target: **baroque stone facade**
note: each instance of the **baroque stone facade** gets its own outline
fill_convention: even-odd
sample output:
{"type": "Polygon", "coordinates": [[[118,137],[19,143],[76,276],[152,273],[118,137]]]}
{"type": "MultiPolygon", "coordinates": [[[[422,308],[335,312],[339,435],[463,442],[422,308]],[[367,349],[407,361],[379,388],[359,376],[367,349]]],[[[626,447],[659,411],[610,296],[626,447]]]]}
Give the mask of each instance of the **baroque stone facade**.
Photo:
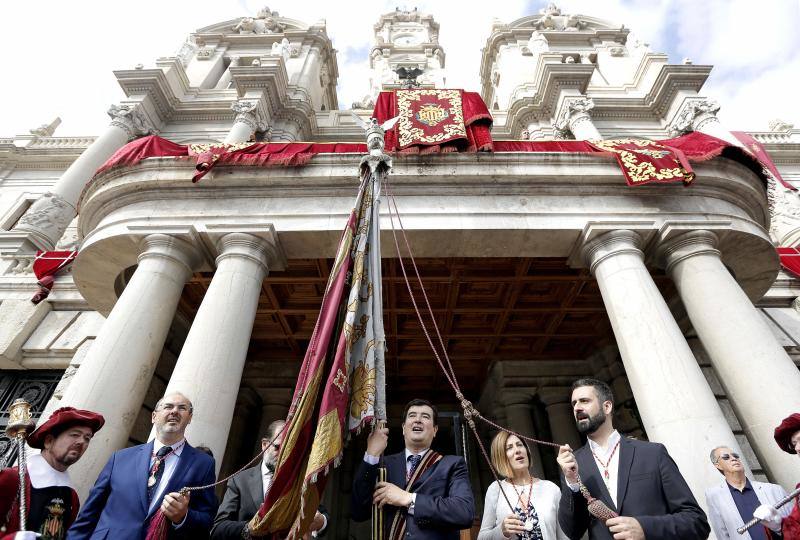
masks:
{"type": "MultiPolygon", "coordinates": [[[[229,167],[213,171],[200,185],[191,184],[192,163],[164,158],[93,175],[103,162],[131,139],[154,132],[179,143],[270,141],[361,141],[365,135],[351,113],[367,119],[379,91],[401,86],[398,69],[419,70],[416,85],[445,87],[445,55],[433,16],[400,8],[375,23],[367,95],[350,110],[338,108],[336,55],[323,23],[307,24],[265,8],[254,15],[210,25],[190,35],[175,56],[158,59],[157,68],[115,71],[128,99],[111,106],[109,128],[96,137],[57,137],[58,121],[0,141],[0,370],[65,370],[43,415],[62,405],[86,406],[106,414],[105,434],[76,466],[82,496],[112,451],[148,439],[150,410],[166,389],[180,389],[195,400],[195,417],[187,436],[213,448],[221,473],[247,462],[268,422],[285,415],[299,364],[308,342],[338,236],[351,209],[359,156],[340,154],[319,155],[302,168],[229,167]],[[29,299],[37,289],[31,266],[36,250],[75,247],[81,251],[71,270],[59,276],[49,299],[35,306],[29,299]]],[[[487,154],[395,155],[394,192],[463,387],[484,414],[519,431],[574,444],[579,441],[571,420],[568,386],[578,376],[597,376],[611,383],[618,396],[617,425],[628,434],[665,443],[698,497],[719,476],[704,457],[720,443],[741,449],[754,473],[790,487],[800,474],[797,462],[775,449],[768,432],[788,410],[799,410],[800,317],[795,307],[800,281],[781,271],[774,245],[795,246],[800,240],[800,201],[796,193],[723,156],[696,165],[696,185],[626,187],[615,164],[604,156],[563,154],[487,154]]],[[[483,97],[494,116],[494,139],[588,139],[638,136],[658,139],[696,130],[739,144],[715,116],[721,105],[701,91],[712,66],[673,63],[641,42],[630,43],[626,27],[588,15],[564,13],[552,4],[540,13],[492,26],[478,67],[483,97]]],[[[433,395],[447,411],[458,412],[455,397],[444,395],[405,292],[395,252],[383,245],[391,415],[412,395],[433,395]]],[[[800,184],[800,131],[786,121],[773,121],[770,131],[750,134],[765,147],[788,183],[800,184]]],[[[339,538],[350,534],[344,485],[356,459],[347,454],[326,495],[339,538]]],[[[439,437],[473,456],[470,474],[480,494],[491,479],[468,439],[458,440],[457,414],[452,429],[439,437]]],[[[551,453],[535,450],[533,462],[538,475],[557,476],[551,453]]]]}

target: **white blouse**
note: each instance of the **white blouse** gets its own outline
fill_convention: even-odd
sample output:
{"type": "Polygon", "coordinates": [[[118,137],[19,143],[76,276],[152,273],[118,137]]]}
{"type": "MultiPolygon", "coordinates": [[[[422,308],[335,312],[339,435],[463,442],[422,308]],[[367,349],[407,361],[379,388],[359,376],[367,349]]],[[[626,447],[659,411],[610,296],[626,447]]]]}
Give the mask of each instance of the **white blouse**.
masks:
{"type": "MultiPolygon", "coordinates": [[[[559,528],[557,515],[561,492],[560,488],[552,482],[540,479],[534,482],[531,497],[539,519],[543,540],[570,540],[559,528]]],[[[488,488],[484,503],[484,512],[480,531],[477,540],[505,540],[509,539],[502,532],[502,520],[513,512],[500,492],[499,483],[495,481],[488,488]]],[[[513,485],[505,480],[501,480],[502,488],[507,496],[514,505],[517,501],[520,488],[513,485]]],[[[518,535],[512,535],[511,539],[515,539],[518,535]]],[[[527,496],[527,486],[524,492],[527,496]]]]}

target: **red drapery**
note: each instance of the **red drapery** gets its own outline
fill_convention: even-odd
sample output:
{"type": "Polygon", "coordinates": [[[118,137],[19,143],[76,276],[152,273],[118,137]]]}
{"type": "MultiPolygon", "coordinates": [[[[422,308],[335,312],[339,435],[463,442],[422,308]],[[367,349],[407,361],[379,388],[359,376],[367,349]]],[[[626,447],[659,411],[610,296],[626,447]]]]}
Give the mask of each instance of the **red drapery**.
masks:
{"type": "MultiPolygon", "coordinates": [[[[400,123],[385,134],[385,148],[387,152],[416,153],[429,153],[463,151],[471,152],[492,150],[492,142],[491,133],[492,117],[479,94],[457,90],[443,90],[439,92],[459,92],[465,136],[453,137],[441,142],[425,141],[418,137],[412,143],[400,145],[399,138],[400,123]]],[[[401,112],[398,102],[397,94],[407,92],[419,92],[423,90],[399,90],[388,92],[380,92],[372,115],[380,124],[399,115],[408,117],[413,126],[423,130],[429,135],[435,132],[414,118],[418,112],[417,107],[413,106],[401,112]]],[[[428,96],[432,100],[444,103],[444,99],[439,99],[435,96],[428,96]]],[[[443,122],[435,127],[447,125],[443,122]]]]}
{"type": "Polygon", "coordinates": [[[777,251],[779,255],[780,262],[784,269],[796,277],[800,279],[800,249],[793,247],[778,247],[777,251]]]}
{"type": "Polygon", "coordinates": [[[54,283],[55,276],[61,271],[67,268],[75,259],[77,255],[78,251],[37,251],[36,257],[33,264],[33,269],[38,281],[39,289],[31,300],[34,304],[38,304],[48,296],[54,283]]]}
{"type": "MultiPolygon", "coordinates": [[[[362,154],[368,152],[364,143],[317,143],[303,142],[281,143],[253,143],[241,148],[229,151],[221,145],[201,152],[191,152],[189,147],[173,143],[152,134],[132,142],[115,153],[97,172],[101,172],[119,166],[131,166],[146,158],[155,157],[174,157],[178,159],[195,159],[198,171],[194,176],[194,181],[200,180],[212,167],[223,165],[276,166],[302,166],[318,153],[345,153],[362,154]]],[[[667,157],[691,173],[690,163],[708,160],[723,154],[748,166],[764,179],[763,168],[772,171],[765,160],[769,158],[763,148],[758,153],[746,151],[725,141],[697,132],[693,132],[677,138],[659,141],[657,150],[665,149],[671,152],[667,157]]],[[[603,148],[603,141],[564,141],[494,141],[492,145],[494,153],[517,152],[552,152],[599,153],[615,157],[630,186],[647,182],[631,182],[619,153],[603,148]]],[[[646,160],[648,156],[639,154],[636,159],[646,160]]],[[[684,181],[683,177],[673,181],[684,181]]],[[[453,151],[440,148],[439,151],[453,151]]]]}

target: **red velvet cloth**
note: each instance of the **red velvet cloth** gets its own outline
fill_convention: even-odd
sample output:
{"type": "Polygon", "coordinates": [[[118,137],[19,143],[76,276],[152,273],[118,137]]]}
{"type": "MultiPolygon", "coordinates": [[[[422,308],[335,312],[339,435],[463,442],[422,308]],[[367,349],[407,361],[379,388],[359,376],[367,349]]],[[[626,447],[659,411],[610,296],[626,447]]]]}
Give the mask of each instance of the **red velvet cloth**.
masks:
{"type": "MultiPolygon", "coordinates": [[[[467,137],[462,137],[445,140],[439,143],[434,142],[426,143],[420,142],[399,148],[399,123],[385,134],[385,148],[387,152],[414,153],[460,152],[491,151],[492,147],[491,129],[492,117],[479,94],[472,92],[460,91],[463,120],[467,137]]],[[[372,116],[382,123],[400,114],[397,101],[397,92],[404,92],[402,91],[380,92],[372,116]]]]}
{"type": "MultiPolygon", "coordinates": [[[[0,527],[5,526],[6,533],[14,533],[18,531],[20,526],[19,519],[19,502],[18,498],[19,484],[19,472],[17,467],[6,468],[0,471],[0,527]]],[[[71,504],[71,514],[67,516],[64,522],[65,530],[69,528],[76,518],[79,510],[80,504],[77,493],[73,490],[71,490],[72,499],[71,504]]],[[[31,492],[31,481],[26,471],[26,500],[30,502],[31,492]]]]}
{"type": "MultiPolygon", "coordinates": [[[[800,498],[796,498],[794,507],[789,515],[783,519],[781,532],[783,536],[783,540],[800,540],[800,498]]],[[[799,483],[796,487],[800,487],[799,483]]]]}
{"type": "Polygon", "coordinates": [[[192,181],[197,182],[216,165],[282,166],[303,166],[316,154],[323,153],[349,153],[362,154],[367,152],[366,144],[360,143],[325,143],[293,142],[291,143],[254,143],[246,148],[235,150],[231,152],[217,152],[217,148],[213,148],[212,151],[196,154],[197,160],[196,168],[198,172],[193,177],[192,181]]]}
{"type": "MultiPolygon", "coordinates": [[[[290,143],[254,143],[245,148],[228,152],[218,152],[194,154],[199,169],[193,180],[198,180],[215,165],[286,166],[303,166],[317,153],[350,153],[363,154],[368,152],[364,143],[324,143],[294,142],[290,143]]],[[[597,147],[587,141],[492,141],[489,131],[490,123],[483,114],[489,115],[478,96],[464,91],[463,100],[469,142],[464,150],[463,140],[456,140],[440,145],[407,148],[400,153],[418,152],[423,153],[484,149],[492,148],[496,152],[543,152],[612,153],[597,147]],[[472,116],[466,116],[467,111],[473,112],[472,116]]],[[[772,171],[767,153],[753,153],[716,138],[697,132],[693,132],[680,137],[656,142],[673,153],[670,159],[676,159],[687,171],[691,162],[704,161],[722,155],[743,163],[765,180],[763,168],[772,171]]],[[[147,157],[166,157],[189,158],[189,148],[155,136],[147,136],[132,142],[115,153],[97,172],[101,172],[120,165],[132,166],[147,157]]],[[[381,121],[391,118],[391,93],[385,91],[379,98],[374,114],[381,121]]],[[[386,134],[387,150],[391,150],[390,144],[397,145],[397,139],[393,129],[386,134]]],[[[619,154],[614,157],[620,161],[619,154]]]]}
{"type": "Polygon", "coordinates": [[[750,135],[744,132],[737,131],[731,132],[745,147],[784,187],[793,190],[798,189],[784,180],[762,143],[758,141],[750,135]]]}
{"type": "Polygon", "coordinates": [[[796,277],[800,278],[800,249],[792,247],[778,247],[777,249],[779,256],[780,262],[783,268],[796,277]]]}
{"type": "Polygon", "coordinates": [[[69,266],[77,256],[78,251],[37,251],[36,257],[33,264],[33,269],[38,281],[39,289],[31,300],[34,304],[38,304],[48,296],[53,285],[55,276],[62,270],[69,266]]]}
{"type": "Polygon", "coordinates": [[[149,157],[176,157],[189,155],[187,146],[181,145],[155,135],[149,135],[135,140],[127,144],[118,150],[99,168],[95,174],[98,174],[111,168],[118,166],[132,166],[149,157]]]}

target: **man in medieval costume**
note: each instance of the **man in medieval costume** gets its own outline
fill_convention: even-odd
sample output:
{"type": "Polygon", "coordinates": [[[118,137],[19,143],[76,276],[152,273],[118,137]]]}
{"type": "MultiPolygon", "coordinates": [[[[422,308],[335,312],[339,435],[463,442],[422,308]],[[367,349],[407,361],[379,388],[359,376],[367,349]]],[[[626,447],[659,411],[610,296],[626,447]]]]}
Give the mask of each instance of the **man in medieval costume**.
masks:
{"type": "MultiPolygon", "coordinates": [[[[102,415],[89,411],[66,407],[57,410],[26,439],[30,447],[41,450],[40,454],[30,456],[27,461],[25,489],[27,505],[26,529],[46,540],[62,540],[78,513],[79,501],[67,471],[69,467],[80,459],[88,447],[94,434],[102,427],[105,421],[102,415]]],[[[0,470],[0,533],[5,538],[13,538],[20,527],[19,502],[20,481],[18,467],[0,470]]]]}
{"type": "MultiPolygon", "coordinates": [[[[758,518],[768,529],[782,535],[783,540],[800,540],[800,503],[796,502],[789,516],[785,516],[771,505],[763,504],[755,509],[753,517],[758,518]]],[[[784,451],[791,454],[800,454],[800,413],[794,413],[783,420],[775,430],[774,437],[779,447],[784,451]]]]}

